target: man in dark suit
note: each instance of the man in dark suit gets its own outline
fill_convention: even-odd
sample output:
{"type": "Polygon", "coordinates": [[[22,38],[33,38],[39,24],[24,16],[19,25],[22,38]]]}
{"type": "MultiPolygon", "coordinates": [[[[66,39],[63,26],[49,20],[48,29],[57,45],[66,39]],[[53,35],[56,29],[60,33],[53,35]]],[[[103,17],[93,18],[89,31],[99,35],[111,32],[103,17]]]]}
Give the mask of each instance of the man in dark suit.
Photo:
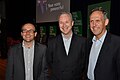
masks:
{"type": "Polygon", "coordinates": [[[86,39],[82,37],[80,37],[77,35],[73,33],[72,29],[74,22],[72,19],[72,17],[71,13],[67,12],[62,12],[59,17],[59,26],[61,33],[60,35],[56,36],[56,37],[49,40],[48,39],[48,44],[47,55],[46,53],[47,57],[47,62],[48,62],[51,74],[50,77],[51,80],[82,80],[84,72],[85,64],[85,49],[86,39]]]}
{"type": "Polygon", "coordinates": [[[88,52],[89,57],[88,58],[87,74],[88,80],[120,80],[120,43],[119,45],[120,41],[120,37],[117,36],[109,33],[106,29],[107,24],[108,26],[109,20],[107,17],[107,15],[105,11],[100,7],[98,8],[96,8],[91,11],[90,16],[90,28],[94,35],[93,39],[89,41],[88,48],[89,49],[88,52]]]}
{"type": "Polygon", "coordinates": [[[6,73],[6,80],[49,80],[47,79],[48,73],[48,69],[46,63],[45,55],[46,51],[46,46],[43,45],[36,42],[35,43],[34,37],[36,37],[37,33],[35,29],[35,26],[31,23],[27,23],[22,26],[21,36],[23,37],[23,42],[14,46],[11,47],[8,53],[9,57],[8,55],[8,61],[6,73]]]}

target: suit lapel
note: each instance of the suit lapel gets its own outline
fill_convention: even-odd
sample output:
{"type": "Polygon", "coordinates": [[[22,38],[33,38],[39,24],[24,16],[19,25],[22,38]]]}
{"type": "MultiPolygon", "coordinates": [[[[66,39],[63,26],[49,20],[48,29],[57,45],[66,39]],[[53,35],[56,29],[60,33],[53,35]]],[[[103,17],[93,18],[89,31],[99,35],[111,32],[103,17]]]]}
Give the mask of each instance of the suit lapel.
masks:
{"type": "Polygon", "coordinates": [[[23,50],[22,43],[20,43],[17,50],[18,55],[22,64],[24,71],[24,75],[25,73],[25,68],[24,55],[23,50]]]}
{"type": "Polygon", "coordinates": [[[59,36],[57,41],[59,42],[57,42],[58,44],[59,49],[62,55],[67,57],[70,56],[71,53],[73,53],[76,47],[73,45],[76,45],[77,44],[75,40],[75,35],[73,33],[72,37],[69,49],[68,54],[69,55],[67,55],[64,44],[63,40],[61,35],[59,36]],[[61,51],[62,51],[63,52],[61,52],[61,51]]]}
{"type": "Polygon", "coordinates": [[[39,57],[38,52],[39,52],[37,48],[38,48],[35,42],[34,50],[34,54],[33,65],[33,79],[35,79],[35,73],[38,73],[36,72],[38,68],[37,69],[38,61],[39,60],[38,57],[39,57]]]}
{"type": "Polygon", "coordinates": [[[58,50],[59,53],[60,51],[60,55],[63,56],[67,56],[67,55],[64,44],[62,37],[62,35],[59,35],[57,39],[57,43],[56,41],[57,46],[55,46],[59,48],[57,48],[58,50]]]}
{"type": "Polygon", "coordinates": [[[70,55],[74,56],[73,52],[74,54],[74,50],[76,50],[75,47],[76,49],[75,45],[77,44],[75,40],[76,39],[74,34],[73,33],[72,37],[69,49],[68,54],[69,57],[70,55]]]}
{"type": "Polygon", "coordinates": [[[86,67],[87,67],[88,70],[89,58],[90,52],[92,45],[93,44],[92,39],[88,39],[87,46],[87,63],[86,61],[87,65],[86,67]]]}
{"type": "Polygon", "coordinates": [[[33,71],[36,71],[35,69],[37,68],[38,61],[39,59],[38,58],[39,58],[38,52],[39,52],[37,48],[38,48],[37,45],[35,44],[35,46],[34,46],[34,61],[33,61],[33,71]],[[38,52],[37,52],[38,51],[38,52]]]}
{"type": "Polygon", "coordinates": [[[109,33],[107,33],[107,34],[104,41],[100,51],[96,65],[95,69],[95,71],[97,67],[100,66],[102,60],[103,61],[105,58],[103,57],[106,57],[107,53],[108,49],[109,51],[110,43],[109,45],[111,38],[109,37],[111,37],[109,33]]]}

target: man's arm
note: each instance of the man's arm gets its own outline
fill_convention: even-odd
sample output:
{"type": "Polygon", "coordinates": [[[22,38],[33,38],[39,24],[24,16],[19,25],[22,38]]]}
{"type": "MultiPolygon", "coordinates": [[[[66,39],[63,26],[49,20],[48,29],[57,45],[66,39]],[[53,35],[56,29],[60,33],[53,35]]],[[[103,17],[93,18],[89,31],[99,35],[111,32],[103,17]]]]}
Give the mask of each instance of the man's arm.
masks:
{"type": "Polygon", "coordinates": [[[118,79],[119,80],[120,80],[120,45],[117,53],[118,54],[117,57],[117,71],[118,75],[117,73],[118,79]]]}
{"type": "Polygon", "coordinates": [[[48,75],[49,77],[48,71],[48,67],[46,61],[46,55],[45,57],[46,52],[46,48],[45,48],[42,58],[42,68],[40,78],[39,80],[48,80],[48,75]]]}
{"type": "Polygon", "coordinates": [[[6,80],[13,80],[13,51],[11,47],[8,52],[8,58],[7,62],[6,75],[6,80]]]}

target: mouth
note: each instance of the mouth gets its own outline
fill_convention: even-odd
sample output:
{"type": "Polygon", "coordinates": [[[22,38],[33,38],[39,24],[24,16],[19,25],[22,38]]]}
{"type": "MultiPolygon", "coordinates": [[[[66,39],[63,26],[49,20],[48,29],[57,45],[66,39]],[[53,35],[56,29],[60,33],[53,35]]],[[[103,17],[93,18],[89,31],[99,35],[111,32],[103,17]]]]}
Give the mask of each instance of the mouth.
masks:
{"type": "Polygon", "coordinates": [[[99,28],[95,27],[91,29],[93,29],[93,31],[99,30],[97,29],[99,28]]]}
{"type": "Polygon", "coordinates": [[[24,37],[29,38],[32,36],[28,35],[24,37]]]}
{"type": "Polygon", "coordinates": [[[62,28],[63,30],[67,30],[69,28],[67,26],[62,28]]]}

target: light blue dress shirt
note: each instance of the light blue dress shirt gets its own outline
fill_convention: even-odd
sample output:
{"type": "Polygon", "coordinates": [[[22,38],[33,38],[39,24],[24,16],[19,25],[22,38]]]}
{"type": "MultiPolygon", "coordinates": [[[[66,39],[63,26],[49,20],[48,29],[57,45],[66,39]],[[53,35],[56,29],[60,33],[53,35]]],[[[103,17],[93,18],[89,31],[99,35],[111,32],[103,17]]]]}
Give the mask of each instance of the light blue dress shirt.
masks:
{"type": "Polygon", "coordinates": [[[91,49],[89,58],[89,62],[87,75],[90,80],[95,80],[94,77],[94,71],[97,61],[101,48],[105,38],[107,31],[106,31],[102,37],[98,40],[97,41],[95,35],[92,40],[93,43],[91,49]]]}

